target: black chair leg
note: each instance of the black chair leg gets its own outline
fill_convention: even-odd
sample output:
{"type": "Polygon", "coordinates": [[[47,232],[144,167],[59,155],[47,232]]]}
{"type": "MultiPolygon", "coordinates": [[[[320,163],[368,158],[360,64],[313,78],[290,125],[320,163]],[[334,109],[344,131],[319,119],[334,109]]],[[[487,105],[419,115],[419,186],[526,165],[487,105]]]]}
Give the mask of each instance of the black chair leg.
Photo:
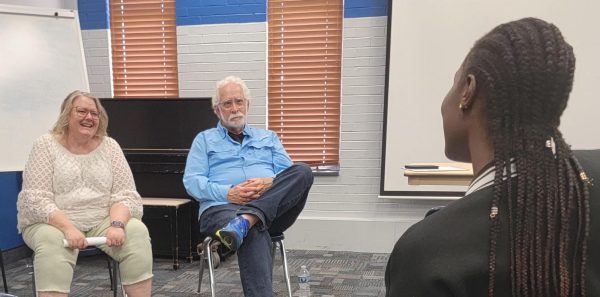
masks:
{"type": "Polygon", "coordinates": [[[199,295],[201,291],[203,272],[204,274],[204,262],[206,261],[204,251],[202,244],[199,244],[197,247],[198,254],[200,255],[199,268],[199,275],[198,286],[197,291],[199,295]]]}
{"type": "Polygon", "coordinates": [[[112,258],[109,258],[111,257],[107,255],[107,267],[109,272],[110,286],[112,291],[114,287],[113,272],[112,273],[113,269],[111,263],[112,262],[112,258]]]}
{"type": "MultiPolygon", "coordinates": [[[[116,297],[118,296],[119,288],[120,284],[121,286],[120,279],[120,273],[119,264],[117,260],[111,259],[112,265],[112,277],[113,281],[111,284],[111,286],[113,290],[113,296],[116,297]]],[[[122,296],[126,296],[125,292],[123,291],[122,296]]],[[[120,289],[122,290],[122,286],[120,289]]]]}
{"type": "Polygon", "coordinates": [[[3,252],[0,248],[0,264],[2,275],[2,279],[4,288],[4,292],[7,293],[8,293],[8,289],[6,277],[5,272],[5,270],[3,258],[3,252]]]}
{"type": "Polygon", "coordinates": [[[35,278],[35,268],[33,263],[34,263],[35,258],[35,254],[32,254],[31,257],[31,262],[32,274],[31,272],[32,282],[33,296],[38,296],[37,293],[35,278]]]}

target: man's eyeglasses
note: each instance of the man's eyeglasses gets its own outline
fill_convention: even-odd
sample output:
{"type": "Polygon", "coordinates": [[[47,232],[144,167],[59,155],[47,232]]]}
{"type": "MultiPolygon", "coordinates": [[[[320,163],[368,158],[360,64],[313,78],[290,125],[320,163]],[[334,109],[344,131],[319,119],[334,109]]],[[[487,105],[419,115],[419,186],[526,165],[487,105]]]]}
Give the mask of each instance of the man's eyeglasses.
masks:
{"type": "Polygon", "coordinates": [[[234,99],[230,99],[219,103],[219,105],[225,109],[232,109],[234,104],[239,107],[241,107],[245,106],[246,102],[246,99],[240,98],[236,98],[234,99]]]}
{"type": "Polygon", "coordinates": [[[100,115],[100,114],[98,111],[90,110],[80,107],[74,107],[74,109],[77,115],[82,118],[84,118],[87,116],[88,112],[93,119],[98,119],[100,115]]]}

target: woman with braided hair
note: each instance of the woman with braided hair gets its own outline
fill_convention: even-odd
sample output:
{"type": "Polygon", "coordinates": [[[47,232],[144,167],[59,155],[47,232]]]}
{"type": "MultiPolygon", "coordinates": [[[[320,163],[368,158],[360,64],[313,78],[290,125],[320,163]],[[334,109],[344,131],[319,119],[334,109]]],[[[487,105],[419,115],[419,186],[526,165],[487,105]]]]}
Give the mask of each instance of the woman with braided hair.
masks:
{"type": "Polygon", "coordinates": [[[497,26],[475,43],[455,75],[453,85],[442,104],[446,156],[452,160],[472,163],[475,176],[465,196],[411,227],[396,244],[388,262],[385,278],[387,296],[478,296],[547,297],[600,296],[600,155],[600,150],[572,151],[558,129],[561,115],[566,107],[573,82],[575,59],[572,47],[565,41],[557,27],[540,19],[526,18],[497,26]]]}

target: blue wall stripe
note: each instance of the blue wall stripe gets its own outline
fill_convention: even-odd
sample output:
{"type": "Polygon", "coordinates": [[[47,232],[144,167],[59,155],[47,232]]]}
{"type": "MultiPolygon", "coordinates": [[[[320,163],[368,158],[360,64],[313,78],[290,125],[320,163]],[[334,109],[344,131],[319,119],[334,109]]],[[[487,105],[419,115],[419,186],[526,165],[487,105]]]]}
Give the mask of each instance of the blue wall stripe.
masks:
{"type": "Polygon", "coordinates": [[[80,26],[82,30],[99,29],[108,29],[109,27],[108,0],[78,0],[78,12],[79,16],[80,26]]]}
{"type": "MultiPolygon", "coordinates": [[[[262,22],[266,22],[267,0],[178,0],[176,3],[176,23],[181,26],[190,25],[215,24],[262,22]]],[[[109,29],[108,0],[78,0],[79,16],[82,30],[97,29],[109,29]]],[[[345,0],[344,7],[344,18],[350,18],[384,16],[388,15],[388,0],[345,0]]]]}
{"type": "Polygon", "coordinates": [[[21,190],[22,178],[22,172],[0,172],[0,199],[0,248],[5,249],[11,249],[23,245],[24,243],[21,236],[17,231],[17,216],[16,203],[18,194],[21,190]]]}
{"type": "Polygon", "coordinates": [[[388,0],[345,0],[344,9],[344,17],[347,18],[369,17],[382,16],[388,16],[388,0]]]}
{"type": "Polygon", "coordinates": [[[267,0],[204,0],[200,1],[194,0],[178,0],[176,3],[176,9],[177,25],[191,25],[214,24],[240,23],[257,22],[266,22],[267,0]]]}

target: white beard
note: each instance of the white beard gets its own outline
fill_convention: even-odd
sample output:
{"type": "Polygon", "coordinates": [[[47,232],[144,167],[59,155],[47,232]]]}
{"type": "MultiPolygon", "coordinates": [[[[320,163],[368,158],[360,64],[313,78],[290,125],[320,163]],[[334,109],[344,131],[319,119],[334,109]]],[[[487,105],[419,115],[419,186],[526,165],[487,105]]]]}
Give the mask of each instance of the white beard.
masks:
{"type": "Polygon", "coordinates": [[[246,123],[246,116],[242,113],[230,114],[229,118],[225,120],[225,117],[221,110],[220,112],[219,110],[220,116],[221,124],[226,128],[229,130],[242,131],[246,123]]]}

